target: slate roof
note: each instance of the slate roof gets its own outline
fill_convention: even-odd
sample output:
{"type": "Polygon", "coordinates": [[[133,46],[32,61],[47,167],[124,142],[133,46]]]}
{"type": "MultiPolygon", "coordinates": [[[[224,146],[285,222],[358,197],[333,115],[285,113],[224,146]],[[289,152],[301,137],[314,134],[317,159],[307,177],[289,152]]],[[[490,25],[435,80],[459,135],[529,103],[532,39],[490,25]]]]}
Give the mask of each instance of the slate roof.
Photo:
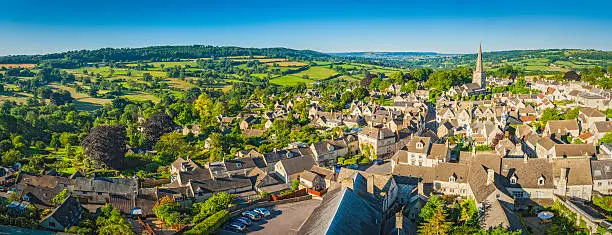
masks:
{"type": "Polygon", "coordinates": [[[570,169],[567,173],[568,185],[592,185],[592,179],[590,163],[590,159],[571,159],[557,159],[553,161],[553,175],[555,178],[559,178],[561,173],[561,169],[564,168],[570,169]]]}
{"type": "Polygon", "coordinates": [[[77,224],[80,220],[83,209],[82,209],[81,205],[77,199],[69,195],[62,203],[49,214],[44,218],[42,219],[43,221],[47,219],[52,217],[63,227],[68,227],[72,225],[77,224]]]}
{"type": "Polygon", "coordinates": [[[324,197],[321,203],[312,213],[301,227],[297,234],[321,235],[319,234],[336,235],[346,235],[344,234],[359,235],[380,234],[382,217],[380,213],[371,205],[352,190],[348,188],[335,188],[327,193],[324,197]]]}
{"type": "Polygon", "coordinates": [[[570,157],[589,157],[593,156],[596,152],[596,147],[591,144],[557,144],[554,146],[557,157],[565,156],[570,157]]]}
{"type": "Polygon", "coordinates": [[[406,144],[407,149],[406,150],[411,153],[416,153],[425,154],[429,153],[429,150],[431,146],[431,138],[427,137],[414,136],[410,141],[410,142],[406,144]],[[418,143],[422,144],[423,148],[418,148],[417,145],[418,143]]]}
{"type": "Polygon", "coordinates": [[[221,178],[205,180],[197,181],[191,181],[191,190],[196,194],[200,188],[204,193],[213,193],[218,192],[235,189],[243,188],[252,186],[251,178],[244,176],[233,176],[231,177],[221,178]]]}
{"type": "Polygon", "coordinates": [[[365,127],[361,133],[359,133],[367,136],[371,138],[378,139],[384,139],[388,138],[395,137],[395,135],[390,129],[386,128],[379,128],[369,127],[365,127]]]}
{"type": "Polygon", "coordinates": [[[498,155],[492,154],[479,154],[478,157],[474,158],[470,165],[469,178],[468,182],[477,202],[480,202],[484,200],[491,194],[497,190],[502,189],[503,191],[503,184],[502,177],[500,173],[500,165],[501,159],[498,155]],[[493,184],[487,185],[488,175],[488,171],[490,168],[495,172],[493,184]]]}
{"type": "Polygon", "coordinates": [[[279,165],[280,164],[282,164],[287,175],[289,176],[303,171],[312,168],[315,164],[314,160],[312,157],[308,156],[303,156],[305,157],[296,157],[290,158],[280,161],[279,165]]]}
{"type": "Polygon", "coordinates": [[[593,180],[607,180],[612,179],[612,160],[591,160],[591,166],[592,176],[593,180]]]}
{"type": "Polygon", "coordinates": [[[502,158],[502,168],[501,173],[503,177],[503,182],[506,187],[513,188],[554,188],[554,184],[552,172],[553,164],[547,159],[529,158],[526,163],[523,158],[502,158]],[[517,179],[517,184],[510,184],[510,178],[514,175],[517,179]],[[545,180],[543,185],[538,185],[538,179],[543,176],[545,180]]]}
{"type": "Polygon", "coordinates": [[[132,194],[138,190],[138,180],[130,178],[79,178],[75,179],[76,184],[73,189],[77,191],[100,192],[118,194],[132,194]]]}

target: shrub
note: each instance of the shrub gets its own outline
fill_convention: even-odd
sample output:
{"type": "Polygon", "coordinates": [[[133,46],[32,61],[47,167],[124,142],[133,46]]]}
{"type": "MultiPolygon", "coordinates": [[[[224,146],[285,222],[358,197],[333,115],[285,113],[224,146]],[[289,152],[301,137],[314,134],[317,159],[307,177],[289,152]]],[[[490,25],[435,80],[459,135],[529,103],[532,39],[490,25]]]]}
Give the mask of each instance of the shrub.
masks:
{"type": "Polygon", "coordinates": [[[343,163],[345,160],[346,159],[342,157],[338,157],[340,158],[337,158],[337,163],[339,164],[343,164],[343,163]]]}
{"type": "Polygon", "coordinates": [[[355,158],[349,158],[351,159],[347,159],[344,161],[344,165],[350,165],[355,164],[357,163],[357,159],[355,158]]]}
{"type": "Polygon", "coordinates": [[[229,211],[225,210],[222,210],[210,216],[201,222],[199,223],[190,230],[184,233],[189,235],[192,234],[197,234],[199,235],[210,234],[219,229],[221,225],[229,219],[229,211]]]}
{"type": "Polygon", "coordinates": [[[363,165],[367,165],[371,163],[371,160],[369,158],[366,157],[362,158],[359,162],[359,164],[363,165]]]}
{"type": "Polygon", "coordinates": [[[292,184],[291,186],[292,190],[297,190],[299,188],[300,182],[297,180],[293,180],[292,183],[292,184]]]}

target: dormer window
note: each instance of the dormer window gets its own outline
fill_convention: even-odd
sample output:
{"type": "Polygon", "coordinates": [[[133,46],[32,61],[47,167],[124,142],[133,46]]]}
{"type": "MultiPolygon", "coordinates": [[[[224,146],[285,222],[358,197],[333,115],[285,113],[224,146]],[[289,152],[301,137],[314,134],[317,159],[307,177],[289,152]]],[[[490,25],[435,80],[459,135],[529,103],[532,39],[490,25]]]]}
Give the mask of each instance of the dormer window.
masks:
{"type": "Polygon", "coordinates": [[[541,176],[538,180],[538,185],[544,185],[545,184],[545,180],[543,176],[541,176]]]}
{"type": "Polygon", "coordinates": [[[514,174],[510,179],[510,184],[514,184],[513,185],[517,183],[517,178],[514,174]]]}
{"type": "Polygon", "coordinates": [[[242,164],[240,163],[236,163],[236,167],[238,168],[242,168],[242,164]]]}
{"type": "Polygon", "coordinates": [[[424,145],[423,141],[420,141],[416,143],[416,148],[419,149],[423,149],[424,145]]]}
{"type": "Polygon", "coordinates": [[[453,184],[456,180],[456,176],[454,174],[449,177],[449,182],[453,182],[453,184]]]}

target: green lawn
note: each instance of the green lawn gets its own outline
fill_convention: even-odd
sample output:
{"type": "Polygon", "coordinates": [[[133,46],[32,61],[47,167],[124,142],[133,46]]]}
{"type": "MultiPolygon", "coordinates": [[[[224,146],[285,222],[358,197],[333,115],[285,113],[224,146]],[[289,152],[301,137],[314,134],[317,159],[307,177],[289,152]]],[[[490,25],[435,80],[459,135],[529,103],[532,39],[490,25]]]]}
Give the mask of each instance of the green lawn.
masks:
{"type": "Polygon", "coordinates": [[[308,69],[292,75],[295,76],[302,78],[306,75],[307,75],[309,79],[315,80],[326,79],[337,74],[336,70],[331,69],[330,70],[328,66],[313,66],[315,67],[311,67],[308,69]]]}
{"type": "Polygon", "coordinates": [[[307,84],[312,82],[312,80],[306,79],[292,75],[287,75],[280,77],[270,80],[271,83],[284,86],[294,86],[300,84],[298,83],[303,83],[307,84]]]}

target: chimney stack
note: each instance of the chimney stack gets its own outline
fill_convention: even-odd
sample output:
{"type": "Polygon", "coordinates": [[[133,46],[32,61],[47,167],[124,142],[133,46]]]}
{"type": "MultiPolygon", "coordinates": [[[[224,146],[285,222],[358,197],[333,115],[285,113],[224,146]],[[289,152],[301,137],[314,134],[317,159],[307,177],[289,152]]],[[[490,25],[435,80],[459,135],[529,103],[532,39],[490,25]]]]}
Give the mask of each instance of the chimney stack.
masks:
{"type": "Polygon", "coordinates": [[[374,175],[371,174],[367,176],[367,192],[370,194],[374,194],[374,175]]]}
{"type": "Polygon", "coordinates": [[[417,193],[420,195],[425,195],[424,189],[424,185],[422,181],[419,181],[417,187],[417,193]]]}
{"type": "Polygon", "coordinates": [[[486,185],[490,185],[494,183],[494,177],[495,173],[493,169],[487,169],[487,181],[486,185]]]}
{"type": "Polygon", "coordinates": [[[524,159],[524,163],[527,163],[528,161],[528,157],[526,153],[525,152],[523,157],[524,159]]]}

